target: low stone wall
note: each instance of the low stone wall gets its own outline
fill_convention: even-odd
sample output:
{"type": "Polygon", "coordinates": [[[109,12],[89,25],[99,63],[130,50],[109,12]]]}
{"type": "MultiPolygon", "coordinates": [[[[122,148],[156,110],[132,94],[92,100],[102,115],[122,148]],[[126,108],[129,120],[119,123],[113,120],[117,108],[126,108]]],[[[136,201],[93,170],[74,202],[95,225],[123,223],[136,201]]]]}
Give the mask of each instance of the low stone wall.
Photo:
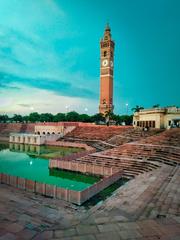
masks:
{"type": "Polygon", "coordinates": [[[46,141],[46,145],[51,146],[68,147],[72,147],[81,148],[85,149],[85,150],[81,152],[75,153],[65,156],[61,157],[56,160],[58,160],[63,161],[61,160],[67,161],[71,161],[81,157],[83,157],[89,154],[95,153],[96,151],[96,149],[87,145],[87,144],[80,143],[68,142],[59,141],[57,142],[52,142],[46,141]]]}
{"type": "Polygon", "coordinates": [[[55,198],[67,201],[80,205],[99,192],[113,183],[119,179],[122,175],[120,172],[118,172],[108,177],[106,177],[100,181],[86,189],[82,191],[77,191],[61,188],[54,185],[52,185],[41,183],[34,181],[6,174],[0,173],[0,183],[2,183],[21,189],[31,192],[36,193],[55,198]]]}
{"type": "Polygon", "coordinates": [[[46,143],[46,145],[58,146],[67,147],[73,147],[86,149],[88,151],[94,150],[95,152],[95,148],[92,147],[87,145],[88,144],[82,143],[71,142],[65,141],[66,142],[62,141],[52,142],[47,140],[46,143]]]}
{"type": "Polygon", "coordinates": [[[120,172],[117,172],[110,176],[106,177],[105,177],[98,182],[86,189],[81,192],[80,197],[80,204],[84,203],[86,201],[95,195],[99,192],[111,185],[122,177],[122,172],[118,171],[120,172]]]}
{"type": "Polygon", "coordinates": [[[71,171],[79,172],[83,173],[87,173],[95,175],[108,176],[110,176],[117,172],[119,172],[120,171],[116,169],[118,168],[102,166],[91,164],[78,162],[68,161],[56,159],[51,159],[49,162],[49,168],[56,168],[63,169],[71,171]]]}

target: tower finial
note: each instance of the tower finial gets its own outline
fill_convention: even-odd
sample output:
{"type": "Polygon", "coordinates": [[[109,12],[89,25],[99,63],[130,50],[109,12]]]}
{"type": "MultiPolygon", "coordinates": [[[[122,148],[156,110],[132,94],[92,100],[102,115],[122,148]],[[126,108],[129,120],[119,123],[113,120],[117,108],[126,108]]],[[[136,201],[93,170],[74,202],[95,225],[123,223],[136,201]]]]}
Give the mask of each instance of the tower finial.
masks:
{"type": "Polygon", "coordinates": [[[106,26],[105,31],[111,31],[109,24],[109,22],[108,20],[106,26]]]}

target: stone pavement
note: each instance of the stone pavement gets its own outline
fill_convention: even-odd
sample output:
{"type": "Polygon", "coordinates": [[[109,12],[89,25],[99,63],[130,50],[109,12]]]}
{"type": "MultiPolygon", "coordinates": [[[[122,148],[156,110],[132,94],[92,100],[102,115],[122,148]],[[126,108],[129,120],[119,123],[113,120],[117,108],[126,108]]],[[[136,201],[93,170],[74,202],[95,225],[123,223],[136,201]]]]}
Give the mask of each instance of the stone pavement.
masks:
{"type": "Polygon", "coordinates": [[[180,166],[175,167],[164,165],[162,167],[150,172],[138,176],[115,191],[113,195],[106,200],[89,209],[83,207],[79,207],[63,201],[49,198],[23,191],[1,184],[0,187],[0,240],[48,240],[52,239],[77,240],[88,240],[112,239],[110,240],[122,239],[153,240],[157,239],[168,240],[180,240],[180,190],[179,186],[180,180],[180,166]]]}

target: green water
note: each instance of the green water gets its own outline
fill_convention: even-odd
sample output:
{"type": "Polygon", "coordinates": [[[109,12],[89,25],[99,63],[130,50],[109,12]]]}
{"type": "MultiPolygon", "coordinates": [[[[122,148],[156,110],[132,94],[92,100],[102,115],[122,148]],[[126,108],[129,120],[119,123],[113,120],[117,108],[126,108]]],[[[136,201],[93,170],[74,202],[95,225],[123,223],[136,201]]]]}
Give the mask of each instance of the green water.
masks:
{"type": "MultiPolygon", "coordinates": [[[[45,150],[47,155],[50,151],[51,155],[53,152],[51,146],[48,150],[48,147],[44,148],[38,147],[38,154],[35,149],[33,145],[31,149],[29,145],[26,154],[25,150],[25,146],[21,144],[12,145],[0,143],[0,172],[8,174],[14,176],[16,176],[39,182],[59,186],[57,187],[65,188],[77,191],[81,191],[85,189],[93,184],[99,180],[97,177],[87,175],[83,174],[78,174],[73,172],[60,170],[61,171],[55,170],[55,172],[49,170],[48,166],[49,164],[49,160],[45,158],[42,158],[45,150]]],[[[63,154],[66,154],[65,148],[62,149],[59,147],[55,149],[60,153],[62,150],[63,154]]],[[[69,154],[69,150],[71,153],[73,148],[67,149],[67,154],[69,154]]]]}
{"type": "Polygon", "coordinates": [[[10,142],[9,147],[11,151],[20,152],[24,152],[30,155],[46,158],[50,159],[51,158],[56,158],[61,156],[65,156],[82,151],[84,150],[80,148],[68,147],[64,147],[50,146],[46,146],[28,145],[13,143],[11,143],[10,142]]]}

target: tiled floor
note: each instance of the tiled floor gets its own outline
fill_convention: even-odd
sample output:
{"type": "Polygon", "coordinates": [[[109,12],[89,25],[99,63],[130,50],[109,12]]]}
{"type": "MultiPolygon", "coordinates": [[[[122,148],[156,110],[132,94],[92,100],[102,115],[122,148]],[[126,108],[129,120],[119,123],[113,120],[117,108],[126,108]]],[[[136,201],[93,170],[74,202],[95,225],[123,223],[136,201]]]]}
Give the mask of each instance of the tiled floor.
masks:
{"type": "Polygon", "coordinates": [[[120,239],[124,239],[153,240],[157,239],[168,240],[175,240],[180,239],[180,190],[179,186],[180,180],[180,167],[174,167],[166,165],[153,171],[139,175],[134,179],[130,181],[116,191],[112,196],[102,203],[88,210],[83,207],[78,207],[69,203],[62,201],[45,197],[13,188],[2,184],[0,186],[0,240],[28,240],[32,239],[37,240],[64,239],[81,240],[120,239]]]}

